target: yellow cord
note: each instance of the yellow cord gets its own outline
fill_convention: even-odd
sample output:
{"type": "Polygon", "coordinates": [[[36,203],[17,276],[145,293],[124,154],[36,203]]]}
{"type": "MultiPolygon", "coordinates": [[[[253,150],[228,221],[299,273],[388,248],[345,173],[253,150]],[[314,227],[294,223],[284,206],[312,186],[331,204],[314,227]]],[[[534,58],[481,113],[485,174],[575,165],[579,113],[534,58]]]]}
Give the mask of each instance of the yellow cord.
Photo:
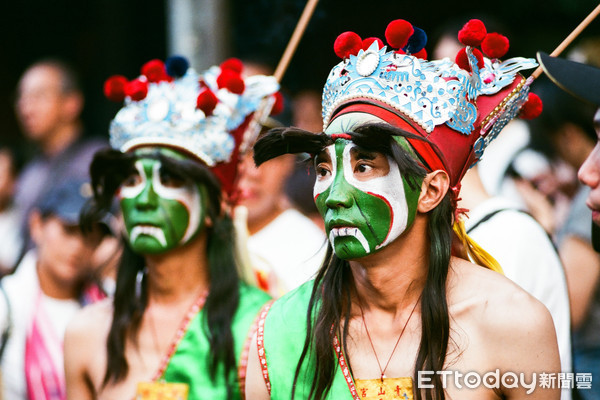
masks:
{"type": "Polygon", "coordinates": [[[499,263],[486,251],[477,244],[473,239],[469,237],[464,226],[464,221],[458,218],[453,225],[453,230],[463,245],[469,259],[473,262],[477,264],[503,274],[503,271],[499,263]]]}

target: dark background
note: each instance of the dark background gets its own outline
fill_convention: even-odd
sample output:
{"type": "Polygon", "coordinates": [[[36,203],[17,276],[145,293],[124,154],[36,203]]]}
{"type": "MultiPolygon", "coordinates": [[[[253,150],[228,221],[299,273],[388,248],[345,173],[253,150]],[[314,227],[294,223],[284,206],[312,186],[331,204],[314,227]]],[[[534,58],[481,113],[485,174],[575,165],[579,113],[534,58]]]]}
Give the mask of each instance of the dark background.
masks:
{"type": "MultiPolygon", "coordinates": [[[[61,57],[72,63],[80,71],[86,97],[84,120],[88,133],[107,136],[108,122],[120,106],[107,100],[102,96],[102,83],[111,74],[122,74],[131,79],[138,75],[141,65],[151,58],[166,58],[166,0],[12,0],[4,3],[0,20],[0,38],[2,57],[0,64],[0,141],[19,144],[23,142],[14,114],[14,92],[20,74],[31,63],[43,57],[61,57]]],[[[491,31],[499,31],[510,39],[511,49],[505,58],[515,56],[535,57],[536,50],[551,52],[597,4],[595,0],[552,0],[542,1],[512,0],[480,2],[439,1],[321,0],[282,84],[292,94],[301,89],[310,88],[320,91],[330,68],[339,61],[333,52],[333,42],[340,32],[352,30],[364,38],[374,36],[384,38],[385,27],[392,19],[403,18],[424,29],[429,34],[428,53],[441,30],[454,25],[456,30],[471,17],[480,17],[491,31]]],[[[230,19],[231,56],[263,62],[275,67],[289,39],[306,1],[294,0],[229,0],[230,19]]],[[[582,38],[600,34],[600,18],[587,28],[582,38]]]]}

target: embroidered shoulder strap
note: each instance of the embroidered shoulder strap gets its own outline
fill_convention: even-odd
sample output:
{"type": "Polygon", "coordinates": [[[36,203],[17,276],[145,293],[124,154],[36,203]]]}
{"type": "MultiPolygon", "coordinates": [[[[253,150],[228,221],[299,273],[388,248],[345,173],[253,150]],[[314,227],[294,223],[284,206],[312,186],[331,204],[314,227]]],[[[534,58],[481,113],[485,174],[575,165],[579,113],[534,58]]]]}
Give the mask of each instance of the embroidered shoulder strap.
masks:
{"type": "Polygon", "coordinates": [[[273,303],[269,302],[261,312],[258,322],[257,333],[257,343],[258,355],[262,373],[269,395],[271,394],[271,385],[269,377],[268,369],[265,350],[264,345],[264,326],[267,315],[270,308],[273,303]]]}

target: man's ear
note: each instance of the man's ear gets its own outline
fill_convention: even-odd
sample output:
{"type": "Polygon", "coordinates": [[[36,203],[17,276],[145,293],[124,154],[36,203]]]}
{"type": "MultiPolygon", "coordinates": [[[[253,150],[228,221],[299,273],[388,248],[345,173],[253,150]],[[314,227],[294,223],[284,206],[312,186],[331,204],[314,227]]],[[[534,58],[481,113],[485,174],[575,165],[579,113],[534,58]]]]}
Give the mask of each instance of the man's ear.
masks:
{"type": "Polygon", "coordinates": [[[449,178],[447,172],[440,170],[436,170],[426,175],[423,181],[417,207],[418,212],[422,213],[426,213],[434,209],[442,200],[446,194],[449,188],[449,178]]]}

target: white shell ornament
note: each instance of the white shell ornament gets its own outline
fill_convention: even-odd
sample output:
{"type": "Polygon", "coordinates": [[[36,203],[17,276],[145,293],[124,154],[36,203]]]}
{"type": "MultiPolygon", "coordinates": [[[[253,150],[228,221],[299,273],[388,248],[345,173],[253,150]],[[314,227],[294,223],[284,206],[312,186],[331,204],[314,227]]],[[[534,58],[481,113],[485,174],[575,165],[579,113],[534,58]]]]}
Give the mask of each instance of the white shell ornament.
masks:
{"type": "Polygon", "coordinates": [[[370,50],[361,54],[357,57],[356,68],[357,73],[362,76],[368,76],[372,74],[376,70],[378,66],[380,61],[380,57],[378,53],[370,50]]]}

